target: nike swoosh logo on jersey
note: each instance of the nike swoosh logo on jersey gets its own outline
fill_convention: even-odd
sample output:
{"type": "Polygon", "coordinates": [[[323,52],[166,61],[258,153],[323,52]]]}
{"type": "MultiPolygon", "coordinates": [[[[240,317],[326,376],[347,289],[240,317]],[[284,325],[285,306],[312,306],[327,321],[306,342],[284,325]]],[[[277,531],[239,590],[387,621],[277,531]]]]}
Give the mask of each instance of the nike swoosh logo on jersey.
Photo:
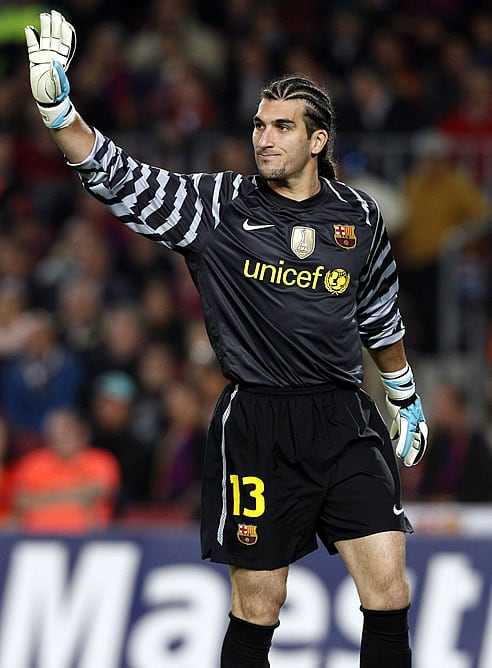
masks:
{"type": "Polygon", "coordinates": [[[242,226],[244,230],[248,231],[252,231],[267,228],[275,226],[272,224],[253,224],[249,223],[249,219],[247,219],[243,221],[243,225],[242,226]]]}
{"type": "Polygon", "coordinates": [[[401,508],[397,508],[396,503],[393,507],[393,513],[398,516],[399,515],[400,515],[404,512],[404,508],[402,506],[401,508]]]}

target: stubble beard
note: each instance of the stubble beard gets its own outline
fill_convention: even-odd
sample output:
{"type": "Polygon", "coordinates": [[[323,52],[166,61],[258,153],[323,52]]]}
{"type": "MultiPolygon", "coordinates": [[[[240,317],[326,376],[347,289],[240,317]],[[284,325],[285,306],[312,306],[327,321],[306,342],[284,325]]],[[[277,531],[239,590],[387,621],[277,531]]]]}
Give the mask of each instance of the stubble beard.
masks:
{"type": "Polygon", "coordinates": [[[287,180],[286,170],[285,167],[275,168],[277,169],[265,170],[259,169],[260,175],[268,181],[283,182],[287,180]]]}

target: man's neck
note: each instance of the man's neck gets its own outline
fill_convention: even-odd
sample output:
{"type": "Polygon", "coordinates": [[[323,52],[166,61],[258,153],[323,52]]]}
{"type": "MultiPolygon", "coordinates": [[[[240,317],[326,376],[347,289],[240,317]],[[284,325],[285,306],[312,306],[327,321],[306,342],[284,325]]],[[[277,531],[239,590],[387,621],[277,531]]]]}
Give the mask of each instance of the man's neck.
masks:
{"type": "Polygon", "coordinates": [[[292,179],[287,181],[267,180],[268,185],[273,191],[282,196],[297,201],[302,201],[310,198],[317,194],[321,188],[321,184],[317,174],[308,180],[310,181],[304,181],[292,179]]]}

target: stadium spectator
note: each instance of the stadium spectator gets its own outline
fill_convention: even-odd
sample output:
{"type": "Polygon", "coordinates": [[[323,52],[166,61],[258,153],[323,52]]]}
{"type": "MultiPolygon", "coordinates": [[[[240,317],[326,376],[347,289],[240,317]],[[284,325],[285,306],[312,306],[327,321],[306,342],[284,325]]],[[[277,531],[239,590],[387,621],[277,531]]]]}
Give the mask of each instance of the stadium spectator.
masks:
{"type": "Polygon", "coordinates": [[[6,362],[2,373],[1,386],[1,405],[13,428],[17,448],[21,451],[32,448],[40,443],[42,425],[47,415],[56,408],[69,407],[76,407],[79,401],[85,369],[77,355],[63,345],[59,340],[54,319],[47,311],[38,310],[29,312],[28,330],[20,353],[6,362]]]}
{"type": "Polygon", "coordinates": [[[193,66],[186,62],[178,63],[172,82],[167,90],[162,92],[161,98],[155,109],[157,131],[166,146],[176,151],[177,146],[186,151],[189,144],[194,141],[199,143],[204,132],[212,127],[216,111],[214,100],[206,83],[193,66]]]}
{"type": "Polygon", "coordinates": [[[428,454],[421,472],[418,500],[432,502],[447,501],[469,503],[492,503],[492,450],[483,432],[470,422],[465,396],[458,387],[442,383],[434,389],[429,420],[432,426],[428,454]]]}
{"type": "Polygon", "coordinates": [[[119,283],[119,277],[113,273],[112,266],[118,261],[114,248],[109,249],[107,240],[103,235],[104,226],[97,230],[96,224],[100,219],[93,219],[85,216],[81,206],[74,215],[65,220],[48,251],[36,265],[33,275],[34,289],[39,301],[52,312],[59,307],[61,287],[77,279],[83,279],[97,284],[101,302],[105,305],[119,298],[122,294],[126,295],[125,281],[121,287],[113,283],[119,283]],[[94,257],[90,256],[94,250],[94,257]]]}
{"type": "Polygon", "coordinates": [[[66,346],[78,354],[87,366],[91,365],[92,357],[102,345],[103,313],[99,283],[91,279],[83,277],[71,279],[60,286],[56,313],[56,317],[61,338],[66,346]]]}
{"type": "Polygon", "coordinates": [[[407,76],[415,76],[415,70],[411,65],[407,42],[401,38],[401,35],[397,31],[385,28],[384,30],[380,30],[371,35],[367,47],[368,55],[370,64],[374,70],[380,73],[394,90],[398,89],[397,85],[399,80],[407,76]]]}
{"type": "Polygon", "coordinates": [[[471,139],[479,142],[492,139],[492,75],[488,67],[470,67],[461,81],[462,89],[460,100],[449,112],[441,118],[440,127],[448,135],[459,140],[471,139]]]}
{"type": "MultiPolygon", "coordinates": [[[[224,46],[224,33],[217,32],[214,27],[199,20],[196,10],[197,3],[190,0],[151,0],[142,25],[138,33],[133,36],[133,43],[130,53],[137,63],[139,68],[154,73],[155,78],[172,78],[177,55],[185,54],[190,64],[200,72],[206,80],[215,81],[221,78],[225,61],[224,46]],[[159,71],[160,77],[156,76],[159,71]]],[[[226,9],[222,5],[220,10],[226,9]]]]}
{"type": "Polygon", "coordinates": [[[22,456],[16,463],[13,471],[10,489],[13,519],[17,527],[25,531],[57,533],[77,533],[102,529],[108,526],[113,515],[114,502],[118,490],[120,474],[115,458],[106,451],[91,447],[87,425],[73,410],[61,409],[48,414],[43,425],[43,446],[22,456]]]}
{"type": "MultiPolygon", "coordinates": [[[[474,179],[478,181],[490,180],[491,176],[487,171],[490,147],[492,143],[492,73],[489,67],[479,67],[475,66],[469,68],[461,82],[461,94],[457,104],[441,117],[438,124],[440,128],[452,141],[456,149],[457,154],[464,149],[468,166],[472,173],[474,179]]],[[[485,185],[490,188],[492,183],[485,181],[485,185]]]]}
{"type": "Polygon", "coordinates": [[[186,322],[177,312],[174,296],[167,282],[157,278],[149,280],[143,285],[140,300],[140,313],[148,338],[161,342],[171,349],[176,359],[183,361],[186,353],[185,347],[186,339],[186,322]]]}
{"type": "Polygon", "coordinates": [[[189,518],[198,519],[200,506],[200,490],[206,438],[206,431],[201,410],[200,396],[195,388],[186,383],[171,383],[164,392],[164,411],[168,423],[163,437],[159,440],[154,457],[152,475],[151,499],[160,505],[185,512],[189,518]]]}
{"type": "Polygon", "coordinates": [[[147,338],[147,334],[138,309],[134,302],[117,305],[105,311],[103,316],[101,345],[94,351],[91,357],[89,372],[92,378],[98,376],[107,371],[116,370],[123,371],[134,378],[136,373],[139,356],[147,338]]]}
{"type": "Polygon", "coordinates": [[[166,428],[167,418],[163,401],[163,395],[169,386],[175,382],[180,373],[179,365],[171,349],[159,341],[150,341],[145,347],[138,361],[136,379],[138,387],[138,393],[134,405],[133,432],[152,457],[159,441],[166,428]]]}
{"type": "Polygon", "coordinates": [[[75,262],[75,275],[85,277],[98,283],[100,290],[103,306],[110,308],[124,301],[128,301],[136,297],[136,286],[131,285],[127,277],[122,274],[117,265],[119,255],[112,250],[109,237],[97,228],[93,221],[87,221],[85,234],[73,248],[73,255],[75,262]]]}
{"type": "Polygon", "coordinates": [[[385,77],[373,67],[367,66],[359,66],[350,72],[349,79],[349,87],[346,95],[340,102],[340,110],[338,116],[338,123],[341,131],[347,133],[395,133],[412,132],[417,130],[425,125],[423,110],[395,91],[385,77]]]}
{"type": "Polygon", "coordinates": [[[431,58],[428,57],[428,50],[419,53],[419,60],[425,88],[425,101],[430,124],[435,125],[458,103],[462,95],[462,84],[472,65],[471,49],[466,37],[459,33],[449,33],[444,30],[442,18],[437,18],[440,27],[434,29],[434,34],[431,45],[431,58]]]}
{"type": "Polygon", "coordinates": [[[93,445],[112,453],[119,465],[121,473],[121,485],[117,503],[117,510],[120,514],[130,505],[148,501],[152,455],[139,439],[134,427],[134,408],[138,389],[132,377],[122,371],[108,371],[95,379],[92,388],[92,399],[89,409],[89,415],[93,445]]]}
{"type": "Polygon", "coordinates": [[[365,25],[362,16],[352,7],[345,8],[338,6],[327,20],[325,31],[326,37],[320,46],[324,61],[328,63],[330,68],[336,76],[343,77],[347,75],[360,59],[364,41],[365,25]]]}
{"type": "Polygon", "coordinates": [[[406,215],[397,247],[398,252],[403,309],[407,313],[409,325],[408,337],[409,345],[424,353],[433,353],[437,350],[438,311],[437,302],[439,255],[447,235],[459,226],[484,217],[488,211],[487,198],[469,173],[456,167],[450,157],[450,144],[442,133],[431,130],[416,134],[414,141],[414,161],[404,178],[403,187],[404,206],[406,215]]]}

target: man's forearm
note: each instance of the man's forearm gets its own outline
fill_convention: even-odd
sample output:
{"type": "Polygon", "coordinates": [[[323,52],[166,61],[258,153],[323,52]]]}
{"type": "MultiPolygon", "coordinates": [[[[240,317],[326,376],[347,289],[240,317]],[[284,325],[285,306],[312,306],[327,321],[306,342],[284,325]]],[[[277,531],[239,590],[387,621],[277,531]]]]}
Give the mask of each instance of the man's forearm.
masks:
{"type": "Polygon", "coordinates": [[[77,113],[72,123],[65,128],[54,130],[50,130],[57,144],[64,154],[69,162],[77,164],[85,160],[92,150],[95,140],[95,133],[85,122],[78,113],[77,113]]]}
{"type": "Polygon", "coordinates": [[[377,349],[369,349],[368,352],[378,368],[383,373],[389,373],[398,371],[406,366],[407,362],[403,341],[399,339],[399,341],[386,347],[377,349]]]}

